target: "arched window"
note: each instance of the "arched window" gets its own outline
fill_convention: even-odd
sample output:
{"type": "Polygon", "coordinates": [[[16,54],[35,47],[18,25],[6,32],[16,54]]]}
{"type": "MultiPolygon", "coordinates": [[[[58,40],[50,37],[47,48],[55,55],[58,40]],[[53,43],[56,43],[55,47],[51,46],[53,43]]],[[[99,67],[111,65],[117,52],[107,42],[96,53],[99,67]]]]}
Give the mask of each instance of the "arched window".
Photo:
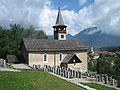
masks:
{"type": "Polygon", "coordinates": [[[62,61],[63,56],[61,52],[59,55],[60,61],[62,61]]]}
{"type": "Polygon", "coordinates": [[[44,62],[48,62],[48,55],[45,53],[43,56],[43,60],[44,62]]]}
{"type": "Polygon", "coordinates": [[[76,64],[76,60],[74,58],[73,62],[75,66],[76,64]]]}

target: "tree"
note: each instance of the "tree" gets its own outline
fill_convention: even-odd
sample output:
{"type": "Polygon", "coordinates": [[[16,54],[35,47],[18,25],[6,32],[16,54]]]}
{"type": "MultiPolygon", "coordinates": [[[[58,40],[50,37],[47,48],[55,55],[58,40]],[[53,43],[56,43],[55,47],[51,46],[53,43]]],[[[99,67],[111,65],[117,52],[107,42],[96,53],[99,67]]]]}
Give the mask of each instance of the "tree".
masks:
{"type": "Polygon", "coordinates": [[[36,31],[35,34],[35,38],[38,39],[46,39],[47,37],[47,36],[43,30],[39,30],[41,31],[36,31]]]}
{"type": "Polygon", "coordinates": [[[24,36],[22,37],[27,38],[33,38],[34,34],[33,36],[35,30],[33,26],[31,25],[30,27],[24,30],[24,36]]]}
{"type": "Polygon", "coordinates": [[[22,25],[17,24],[10,24],[10,29],[7,31],[9,35],[9,38],[10,42],[9,40],[7,46],[11,47],[7,50],[9,51],[10,49],[11,52],[7,54],[17,54],[19,51],[21,41],[23,37],[23,34],[24,28],[20,26],[22,25]]]}
{"type": "Polygon", "coordinates": [[[1,27],[0,28],[0,59],[1,57],[5,57],[4,54],[5,53],[7,53],[4,51],[7,51],[3,49],[6,49],[4,47],[6,46],[5,42],[6,44],[5,40],[7,40],[8,36],[7,38],[8,34],[7,31],[1,27]]]}
{"type": "Polygon", "coordinates": [[[120,53],[116,53],[116,59],[114,61],[113,71],[113,75],[116,76],[120,81],[120,53]]]}
{"type": "Polygon", "coordinates": [[[97,60],[91,58],[88,63],[88,70],[95,72],[98,70],[96,70],[97,68],[97,60]]]}
{"type": "Polygon", "coordinates": [[[43,39],[43,38],[45,39],[47,37],[44,31],[35,31],[33,26],[32,25],[28,28],[23,28],[21,25],[17,24],[10,24],[10,28],[8,29],[2,29],[4,28],[0,27],[0,58],[5,58],[7,54],[13,54],[15,55],[20,54],[20,49],[19,51],[20,47],[20,44],[23,38],[34,38],[43,39]]]}
{"type": "Polygon", "coordinates": [[[112,63],[115,59],[115,57],[109,56],[103,56],[105,57],[101,57],[97,59],[97,72],[100,74],[112,74],[113,70],[111,69],[113,68],[112,63]]]}

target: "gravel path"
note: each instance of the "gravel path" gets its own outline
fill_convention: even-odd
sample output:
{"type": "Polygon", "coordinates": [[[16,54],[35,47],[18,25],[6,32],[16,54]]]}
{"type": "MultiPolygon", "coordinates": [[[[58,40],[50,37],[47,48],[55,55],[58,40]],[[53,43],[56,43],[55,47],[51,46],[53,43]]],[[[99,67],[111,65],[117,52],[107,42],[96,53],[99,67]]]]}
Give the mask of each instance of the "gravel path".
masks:
{"type": "Polygon", "coordinates": [[[32,69],[26,64],[12,64],[13,68],[22,70],[26,69],[30,69],[28,70],[32,69]]]}
{"type": "Polygon", "coordinates": [[[9,68],[0,67],[0,71],[11,71],[16,72],[20,72],[20,70],[17,70],[9,68]]]}

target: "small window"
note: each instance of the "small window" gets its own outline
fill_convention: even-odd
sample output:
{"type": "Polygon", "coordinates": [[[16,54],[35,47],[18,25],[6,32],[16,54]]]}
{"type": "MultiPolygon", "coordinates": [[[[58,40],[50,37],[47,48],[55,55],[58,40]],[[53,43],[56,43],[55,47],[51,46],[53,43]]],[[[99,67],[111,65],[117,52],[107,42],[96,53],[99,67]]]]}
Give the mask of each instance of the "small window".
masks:
{"type": "Polygon", "coordinates": [[[75,63],[75,59],[74,58],[73,63],[75,63]]]}
{"type": "Polygon", "coordinates": [[[64,35],[61,35],[61,38],[64,38],[64,35]]]}
{"type": "Polygon", "coordinates": [[[62,53],[60,53],[60,61],[62,61],[62,53]]]}
{"type": "Polygon", "coordinates": [[[76,62],[74,58],[73,62],[75,66],[76,64],[76,62]]]}
{"type": "Polygon", "coordinates": [[[49,61],[46,59],[48,58],[46,52],[43,56],[44,63],[45,62],[49,61]]]}

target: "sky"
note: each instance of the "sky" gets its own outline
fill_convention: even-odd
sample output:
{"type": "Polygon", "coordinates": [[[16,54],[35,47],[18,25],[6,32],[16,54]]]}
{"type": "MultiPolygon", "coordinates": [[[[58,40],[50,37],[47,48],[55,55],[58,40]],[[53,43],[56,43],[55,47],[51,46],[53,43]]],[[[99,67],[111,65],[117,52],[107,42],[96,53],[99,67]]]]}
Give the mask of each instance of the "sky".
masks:
{"type": "Polygon", "coordinates": [[[61,8],[61,12],[64,20],[64,23],[68,26],[67,31],[69,33],[73,35],[74,35],[86,28],[97,26],[100,31],[101,29],[103,33],[118,35],[120,35],[120,0],[0,0],[0,26],[7,27],[9,27],[9,24],[20,24],[25,27],[30,27],[28,26],[32,25],[38,30],[44,30],[48,36],[53,34],[53,30],[52,26],[56,24],[55,23],[58,11],[58,6],[62,7],[61,8]]]}

